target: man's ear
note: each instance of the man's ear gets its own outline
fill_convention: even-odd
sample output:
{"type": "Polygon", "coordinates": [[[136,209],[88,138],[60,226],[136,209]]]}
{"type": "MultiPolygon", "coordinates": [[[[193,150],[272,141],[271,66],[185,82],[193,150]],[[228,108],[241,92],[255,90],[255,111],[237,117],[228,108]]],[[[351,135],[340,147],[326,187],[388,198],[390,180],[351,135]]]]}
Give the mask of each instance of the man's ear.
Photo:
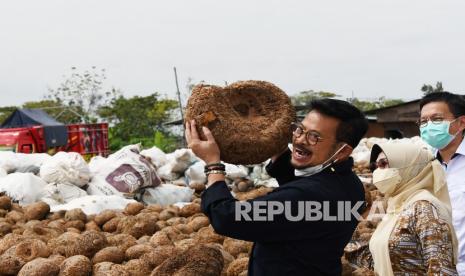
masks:
{"type": "Polygon", "coordinates": [[[335,159],[340,160],[345,160],[352,154],[353,150],[353,149],[350,145],[346,144],[344,145],[346,146],[342,145],[340,146],[344,146],[336,156],[335,159]]]}
{"type": "Polygon", "coordinates": [[[465,129],[465,115],[463,115],[457,119],[460,121],[460,128],[462,129],[462,133],[465,129]]]}

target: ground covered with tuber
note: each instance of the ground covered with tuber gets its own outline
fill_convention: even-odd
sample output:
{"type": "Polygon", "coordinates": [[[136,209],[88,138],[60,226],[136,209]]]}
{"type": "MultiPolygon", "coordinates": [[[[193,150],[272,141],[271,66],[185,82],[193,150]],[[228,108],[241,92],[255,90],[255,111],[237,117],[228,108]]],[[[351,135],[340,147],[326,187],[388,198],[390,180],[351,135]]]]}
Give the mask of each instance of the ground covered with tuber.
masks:
{"type": "Polygon", "coordinates": [[[172,205],[164,208],[158,205],[145,206],[140,203],[131,203],[123,210],[106,210],[96,215],[87,215],[79,209],[51,213],[48,205],[40,201],[27,206],[21,206],[13,202],[6,196],[0,196],[0,275],[24,275],[71,276],[100,275],[133,276],[164,275],[220,275],[225,276],[246,275],[247,269],[248,255],[251,251],[252,243],[224,237],[214,232],[207,217],[200,212],[200,199],[195,199],[192,203],[181,208],[172,205]]]}

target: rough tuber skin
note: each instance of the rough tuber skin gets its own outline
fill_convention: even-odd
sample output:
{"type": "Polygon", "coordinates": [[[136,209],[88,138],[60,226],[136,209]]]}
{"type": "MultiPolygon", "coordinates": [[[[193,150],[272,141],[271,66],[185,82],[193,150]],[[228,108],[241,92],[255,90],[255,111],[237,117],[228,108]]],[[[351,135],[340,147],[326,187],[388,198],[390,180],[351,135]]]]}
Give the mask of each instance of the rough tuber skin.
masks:
{"type": "Polygon", "coordinates": [[[37,258],[25,264],[20,271],[19,270],[18,276],[33,276],[54,275],[58,275],[58,274],[60,270],[59,266],[57,265],[52,261],[48,259],[42,258],[37,258]]]}
{"type": "Polygon", "coordinates": [[[96,253],[92,259],[92,263],[95,264],[102,262],[113,262],[111,263],[121,264],[125,259],[125,254],[123,250],[122,249],[115,246],[110,246],[112,247],[107,247],[102,249],[96,253]]]}
{"type": "Polygon", "coordinates": [[[92,266],[91,262],[86,256],[80,255],[76,255],[66,259],[61,263],[60,268],[59,276],[87,276],[91,274],[92,272],[92,266]]]}
{"type": "Polygon", "coordinates": [[[31,220],[40,220],[45,218],[46,216],[50,211],[50,206],[44,202],[38,201],[40,202],[33,203],[25,207],[25,210],[24,215],[26,219],[26,220],[30,221],[31,220]]]}
{"type": "Polygon", "coordinates": [[[65,214],[65,220],[70,221],[74,221],[78,220],[84,222],[84,223],[87,222],[87,217],[85,213],[80,209],[74,209],[67,211],[65,214]]]}
{"type": "Polygon", "coordinates": [[[220,275],[224,265],[222,254],[217,248],[201,245],[197,245],[179,254],[169,258],[153,270],[151,276],[160,276],[183,275],[193,275],[216,276],[220,275]]]}

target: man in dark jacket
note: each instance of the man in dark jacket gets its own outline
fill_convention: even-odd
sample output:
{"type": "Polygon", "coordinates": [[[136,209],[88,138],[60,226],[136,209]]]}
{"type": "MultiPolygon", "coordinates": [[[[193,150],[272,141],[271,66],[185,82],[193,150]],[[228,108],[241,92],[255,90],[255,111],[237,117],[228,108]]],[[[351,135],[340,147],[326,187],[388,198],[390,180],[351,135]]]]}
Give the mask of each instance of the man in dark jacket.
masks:
{"type": "Polygon", "coordinates": [[[293,125],[292,151],[286,148],[280,155],[272,157],[267,169],[270,175],[276,178],[280,186],[267,195],[241,203],[233,198],[224,180],[224,167],[220,162],[220,151],[211,133],[207,128],[203,128],[207,140],[201,140],[198,135],[194,121],[186,123],[186,137],[189,146],[197,156],[205,161],[208,178],[207,188],[202,197],[202,211],[208,216],[213,227],[217,233],[230,237],[254,242],[249,264],[249,275],[271,276],[276,275],[340,275],[343,249],[349,241],[358,222],[358,215],[365,209],[363,184],[352,171],[353,161],[350,155],[366,132],[368,127],[365,117],[358,109],[346,102],[332,99],[324,99],[311,102],[310,111],[302,122],[293,125]]]}

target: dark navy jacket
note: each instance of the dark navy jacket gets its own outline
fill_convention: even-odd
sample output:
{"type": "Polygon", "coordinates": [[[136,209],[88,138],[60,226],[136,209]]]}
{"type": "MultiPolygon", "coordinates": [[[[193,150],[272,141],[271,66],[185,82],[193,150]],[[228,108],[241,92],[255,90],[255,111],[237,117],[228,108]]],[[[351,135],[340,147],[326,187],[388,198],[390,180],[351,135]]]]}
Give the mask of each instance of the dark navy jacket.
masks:
{"type": "MultiPolygon", "coordinates": [[[[256,221],[236,220],[236,201],[232,196],[225,182],[216,182],[202,194],[202,211],[208,216],[213,227],[217,233],[230,237],[254,242],[249,264],[249,275],[256,276],[290,275],[294,276],[305,275],[341,275],[341,259],[345,245],[349,242],[358,222],[352,215],[347,221],[326,221],[322,219],[317,221],[289,221],[285,215],[274,216],[274,221],[256,221]]],[[[306,177],[294,177],[294,169],[290,163],[291,154],[289,150],[275,161],[267,166],[268,173],[277,179],[280,186],[266,196],[259,197],[249,202],[267,201],[292,202],[292,214],[297,214],[297,206],[299,201],[328,202],[331,217],[337,214],[337,202],[351,202],[352,207],[359,201],[364,202],[364,189],[362,183],[352,171],[353,162],[352,158],[335,164],[317,174],[306,177]]],[[[361,214],[365,207],[364,203],[357,211],[361,214]]],[[[252,217],[253,208],[250,213],[252,217]]]]}

